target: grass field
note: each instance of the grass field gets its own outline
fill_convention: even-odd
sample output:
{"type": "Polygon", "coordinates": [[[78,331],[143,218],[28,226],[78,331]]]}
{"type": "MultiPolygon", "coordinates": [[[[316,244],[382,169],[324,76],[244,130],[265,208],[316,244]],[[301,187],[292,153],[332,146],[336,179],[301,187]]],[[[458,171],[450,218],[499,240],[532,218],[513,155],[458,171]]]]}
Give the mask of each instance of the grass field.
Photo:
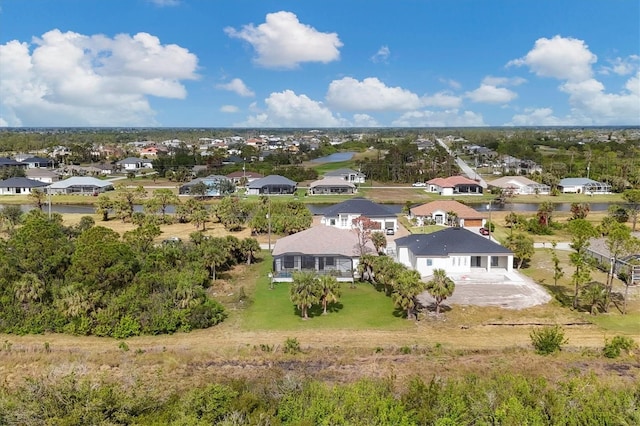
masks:
{"type": "Polygon", "coordinates": [[[253,294],[254,301],[247,309],[243,316],[241,325],[244,330],[327,330],[335,329],[348,330],[401,330],[413,327],[413,323],[401,318],[402,312],[397,311],[390,298],[377,291],[369,284],[359,283],[353,288],[347,283],[341,283],[341,296],[338,302],[328,305],[328,315],[323,315],[320,306],[315,306],[309,311],[309,320],[303,320],[289,298],[290,283],[274,283],[274,288],[270,289],[268,274],[271,263],[268,254],[262,265],[262,269],[253,294]]]}

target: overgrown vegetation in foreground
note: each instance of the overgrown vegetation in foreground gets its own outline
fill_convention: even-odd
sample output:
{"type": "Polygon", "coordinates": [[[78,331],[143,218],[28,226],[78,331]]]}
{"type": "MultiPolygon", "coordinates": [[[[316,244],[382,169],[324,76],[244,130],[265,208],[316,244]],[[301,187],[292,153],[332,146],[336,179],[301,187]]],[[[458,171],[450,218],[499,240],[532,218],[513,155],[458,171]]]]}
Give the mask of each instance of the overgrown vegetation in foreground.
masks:
{"type": "Polygon", "coordinates": [[[594,376],[576,376],[553,383],[545,379],[502,373],[489,377],[468,375],[454,379],[409,379],[399,390],[390,379],[372,380],[366,379],[348,384],[329,385],[318,381],[283,375],[271,380],[238,380],[226,383],[212,383],[183,391],[152,386],[148,383],[123,384],[103,381],[96,383],[70,375],[57,380],[46,379],[32,380],[13,392],[0,389],[0,424],[50,424],[81,425],[91,424],[242,425],[436,425],[476,425],[480,424],[543,425],[640,424],[640,385],[619,384],[610,386],[594,376]]]}
{"type": "Polygon", "coordinates": [[[7,240],[0,240],[0,326],[0,332],[20,334],[55,332],[123,338],[144,334],[162,334],[210,327],[222,321],[226,316],[223,306],[208,295],[207,290],[218,271],[226,270],[240,262],[250,263],[259,248],[257,241],[251,238],[240,240],[232,236],[221,238],[205,238],[200,232],[194,232],[190,242],[175,241],[157,246],[152,241],[161,233],[156,225],[144,224],[122,236],[107,228],[93,225],[93,221],[89,216],[76,227],[64,227],[58,215],[49,218],[37,209],[25,214],[22,226],[11,231],[7,240]]]}

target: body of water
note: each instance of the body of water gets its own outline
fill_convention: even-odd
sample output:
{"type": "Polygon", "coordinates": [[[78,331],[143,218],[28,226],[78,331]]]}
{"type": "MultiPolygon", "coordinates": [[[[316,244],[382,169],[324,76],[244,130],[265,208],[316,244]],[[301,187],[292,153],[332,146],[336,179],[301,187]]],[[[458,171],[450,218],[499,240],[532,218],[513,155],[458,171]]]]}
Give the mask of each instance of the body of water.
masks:
{"type": "Polygon", "coordinates": [[[338,152],[340,153],[335,153],[328,156],[317,158],[310,161],[314,162],[329,163],[347,161],[351,159],[355,154],[354,152],[338,152]]]}

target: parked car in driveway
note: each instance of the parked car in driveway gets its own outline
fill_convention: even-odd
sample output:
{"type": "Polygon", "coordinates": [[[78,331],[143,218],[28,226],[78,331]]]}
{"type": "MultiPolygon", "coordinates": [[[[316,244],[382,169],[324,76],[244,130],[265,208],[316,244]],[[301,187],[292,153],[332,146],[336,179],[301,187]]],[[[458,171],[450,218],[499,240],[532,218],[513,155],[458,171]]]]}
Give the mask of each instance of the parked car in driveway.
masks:
{"type": "Polygon", "coordinates": [[[414,187],[426,187],[426,183],[424,182],[416,182],[411,185],[414,187]]]}
{"type": "Polygon", "coordinates": [[[481,227],[479,230],[479,232],[483,235],[489,235],[489,229],[484,227],[481,227]]]}

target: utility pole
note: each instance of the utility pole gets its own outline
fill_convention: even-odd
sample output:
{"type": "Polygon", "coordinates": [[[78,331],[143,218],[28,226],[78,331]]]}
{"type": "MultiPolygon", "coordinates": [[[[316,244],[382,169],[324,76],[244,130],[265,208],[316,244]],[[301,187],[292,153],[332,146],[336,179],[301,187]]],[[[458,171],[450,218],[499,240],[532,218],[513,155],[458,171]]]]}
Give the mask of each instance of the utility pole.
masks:
{"type": "Polygon", "coordinates": [[[268,212],[267,216],[268,222],[268,249],[270,253],[271,251],[271,200],[269,195],[268,198],[268,212]]]}

